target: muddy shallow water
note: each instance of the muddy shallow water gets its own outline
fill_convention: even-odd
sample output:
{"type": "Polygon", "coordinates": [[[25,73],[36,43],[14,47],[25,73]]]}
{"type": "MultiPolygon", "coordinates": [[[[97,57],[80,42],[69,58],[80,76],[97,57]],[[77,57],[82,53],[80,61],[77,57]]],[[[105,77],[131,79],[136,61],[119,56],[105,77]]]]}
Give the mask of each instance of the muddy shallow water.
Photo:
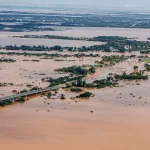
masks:
{"type": "MultiPolygon", "coordinates": [[[[109,88],[94,90],[90,90],[95,96],[87,100],[79,100],[76,102],[69,98],[74,97],[77,95],[68,91],[60,90],[56,96],[49,100],[46,96],[39,96],[27,101],[22,104],[15,104],[11,106],[0,108],[0,117],[1,121],[0,126],[0,147],[4,150],[27,150],[39,150],[43,149],[47,150],[51,149],[56,150],[77,150],[75,149],[84,150],[84,149],[91,150],[91,149],[96,150],[102,149],[107,150],[123,150],[130,149],[134,150],[149,149],[150,145],[149,141],[150,135],[150,110],[149,112],[150,104],[150,96],[149,92],[150,88],[150,80],[144,81],[139,80],[139,81],[125,81],[120,82],[121,87],[109,88]],[[60,100],[60,94],[66,94],[66,100],[60,100]]],[[[51,60],[42,60],[37,57],[11,56],[3,55],[2,57],[10,58],[18,60],[14,63],[0,63],[0,81],[7,82],[13,82],[15,86],[0,87],[0,94],[8,95],[12,94],[12,90],[16,89],[19,90],[26,88],[26,84],[29,83],[43,87],[48,86],[48,83],[41,82],[41,78],[46,77],[55,77],[64,76],[64,74],[58,74],[54,72],[54,69],[75,65],[90,64],[94,64],[94,60],[100,60],[100,57],[96,58],[87,58],[81,59],[73,58],[66,58],[76,60],[75,62],[69,61],[59,62],[51,60]],[[37,58],[41,62],[23,62],[24,59],[32,60],[37,58]],[[38,75],[45,72],[44,76],[38,75]]],[[[135,58],[127,62],[120,63],[112,67],[105,68],[103,71],[99,69],[96,74],[90,75],[86,78],[89,82],[96,78],[101,78],[111,72],[116,72],[120,73],[120,68],[125,68],[128,72],[132,72],[133,66],[137,63],[135,58]]],[[[98,53],[102,56],[109,53],[98,53]]],[[[144,64],[137,64],[142,68],[144,64]]]]}
{"type": "MultiPolygon", "coordinates": [[[[69,30],[63,30],[65,27],[62,28],[63,31],[47,31],[29,32],[0,32],[0,45],[4,45],[2,46],[9,45],[20,45],[24,44],[25,45],[32,45],[30,46],[36,45],[55,46],[55,45],[68,46],[78,47],[83,46],[99,45],[103,44],[102,42],[98,42],[80,41],[67,40],[49,39],[37,39],[13,38],[9,38],[12,36],[34,35],[56,35],[61,36],[80,37],[87,37],[106,36],[119,36],[131,38],[136,38],[136,40],[144,41],[148,40],[147,39],[150,35],[150,29],[137,29],[119,28],[109,28],[91,27],[74,27],[69,30]]],[[[61,29],[61,27],[58,28],[61,29]]]]}
{"type": "MultiPolygon", "coordinates": [[[[150,147],[149,141],[150,135],[149,119],[150,119],[149,105],[149,97],[144,97],[144,96],[148,91],[144,89],[139,94],[136,90],[136,86],[131,86],[130,89],[127,85],[127,87],[121,89],[119,88],[98,90],[94,91],[95,97],[89,100],[83,101],[76,103],[73,101],[69,100],[69,96],[73,96],[68,93],[67,100],[63,101],[58,99],[52,100],[46,100],[42,97],[32,99],[24,104],[18,104],[4,108],[0,109],[0,117],[2,121],[0,125],[0,137],[1,141],[0,145],[3,150],[12,149],[35,150],[39,150],[43,149],[48,150],[51,148],[55,150],[64,149],[73,149],[71,150],[80,149],[92,149],[97,150],[101,149],[110,150],[125,150],[129,148],[136,150],[146,149],[150,147]],[[143,94],[143,99],[137,102],[135,101],[140,94],[143,94]],[[120,92],[123,92],[122,98],[124,99],[116,100],[115,96],[120,96],[120,92]],[[130,96],[131,88],[136,97],[134,99],[130,96]],[[135,104],[134,106],[128,105],[130,104],[135,104]],[[94,113],[90,113],[90,111],[94,111],[94,113]],[[49,101],[50,105],[46,104],[49,101]],[[146,105],[144,102],[148,102],[146,105]],[[126,102],[126,97],[128,99],[126,102]]],[[[146,87],[144,83],[142,87],[146,87]]],[[[143,88],[139,88],[140,91],[143,88]]]]}

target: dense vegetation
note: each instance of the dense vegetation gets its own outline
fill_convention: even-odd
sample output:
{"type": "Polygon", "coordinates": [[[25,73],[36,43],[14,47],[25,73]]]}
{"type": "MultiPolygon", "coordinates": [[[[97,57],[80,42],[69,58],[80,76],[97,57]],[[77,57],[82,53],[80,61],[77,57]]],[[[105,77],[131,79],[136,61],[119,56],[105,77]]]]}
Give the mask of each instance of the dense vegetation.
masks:
{"type": "Polygon", "coordinates": [[[27,51],[25,50],[32,51],[52,51],[50,50],[62,51],[63,49],[61,46],[57,45],[53,47],[43,46],[45,45],[40,46],[42,45],[36,46],[31,46],[23,45],[19,46],[13,45],[15,46],[10,45],[8,46],[6,46],[2,49],[11,50],[20,50],[27,51]]]}
{"type": "Polygon", "coordinates": [[[86,81],[81,78],[79,78],[76,82],[72,82],[72,86],[77,87],[92,88],[99,88],[112,87],[116,86],[118,83],[113,80],[113,78],[107,77],[107,79],[96,80],[92,83],[86,83],[86,81]]]}
{"type": "Polygon", "coordinates": [[[75,97],[77,98],[88,98],[92,96],[93,94],[89,92],[84,92],[86,93],[83,93],[78,96],[75,97]]]}
{"type": "Polygon", "coordinates": [[[145,64],[145,67],[147,71],[150,71],[150,65],[149,64],[145,64]]]}
{"type": "Polygon", "coordinates": [[[69,40],[88,40],[88,38],[82,38],[78,37],[80,38],[76,37],[72,37],[64,36],[50,35],[26,35],[22,36],[11,36],[14,38],[34,38],[47,39],[56,39],[69,40]]]}
{"type": "Polygon", "coordinates": [[[74,57],[78,58],[87,57],[100,57],[100,55],[98,54],[91,54],[93,53],[89,54],[81,53],[71,54],[73,55],[69,54],[62,54],[54,53],[50,54],[46,53],[35,53],[21,52],[0,52],[0,55],[8,55],[12,56],[10,55],[24,56],[28,56],[31,57],[29,56],[43,57],[39,59],[53,59],[62,57],[63,58],[74,57]]]}
{"type": "Polygon", "coordinates": [[[95,62],[99,67],[108,66],[112,66],[116,64],[117,63],[121,62],[126,61],[129,57],[122,55],[121,56],[117,55],[113,55],[109,56],[103,56],[101,61],[95,61],[95,62]]]}
{"type": "Polygon", "coordinates": [[[88,41],[94,41],[107,42],[114,41],[115,42],[128,40],[130,38],[125,37],[113,36],[97,36],[99,37],[88,38],[88,41]]]}
{"type": "Polygon", "coordinates": [[[3,102],[0,102],[0,106],[2,107],[8,105],[12,105],[13,104],[12,101],[8,100],[7,100],[3,102]]]}
{"type": "MultiPolygon", "coordinates": [[[[8,105],[12,105],[14,103],[10,100],[4,100],[6,101],[1,101],[0,103],[0,107],[3,107],[8,105]]],[[[20,103],[24,103],[25,102],[24,98],[18,98],[20,99],[16,99],[15,102],[20,103]]]]}
{"type": "Polygon", "coordinates": [[[139,52],[142,54],[149,54],[150,52],[149,50],[143,50],[139,52]]]}
{"type": "MultiPolygon", "coordinates": [[[[150,53],[149,52],[150,46],[150,42],[148,41],[138,41],[129,39],[125,37],[113,36],[101,36],[90,38],[85,38],[87,37],[81,38],[70,37],[56,36],[48,35],[52,38],[71,40],[75,39],[78,40],[84,40],[93,41],[106,42],[105,44],[99,45],[88,46],[76,47],[62,47],[58,45],[57,45],[53,47],[44,46],[44,45],[35,46],[21,45],[23,46],[9,45],[1,48],[8,50],[19,50],[28,51],[26,50],[33,51],[53,51],[51,50],[61,51],[66,50],[74,52],[75,51],[81,52],[96,51],[114,52],[122,52],[122,53],[127,51],[131,52],[132,51],[139,51],[144,54],[150,53]]],[[[31,36],[32,35],[28,36],[31,37],[31,36]]]]}
{"type": "Polygon", "coordinates": [[[147,75],[143,75],[143,73],[141,72],[135,72],[128,74],[124,73],[121,75],[115,74],[114,78],[115,76],[115,79],[126,79],[131,80],[144,79],[144,80],[148,79],[148,76],[147,75]]]}
{"type": "Polygon", "coordinates": [[[7,62],[10,63],[15,62],[17,61],[13,59],[9,59],[3,58],[5,59],[0,59],[0,62],[7,62]]]}
{"type": "MultiPolygon", "coordinates": [[[[84,52],[93,51],[97,51],[114,52],[122,52],[122,53],[127,51],[131,52],[132,51],[139,51],[142,53],[149,53],[150,46],[150,42],[148,41],[139,41],[127,39],[126,37],[110,36],[98,36],[100,37],[88,38],[81,38],[81,41],[82,40],[84,39],[90,41],[99,41],[106,42],[105,44],[99,45],[88,46],[76,47],[62,47],[59,45],[57,45],[53,47],[44,46],[44,45],[35,46],[21,45],[23,46],[10,45],[3,47],[2,48],[2,49],[11,50],[19,50],[28,51],[26,50],[33,51],[53,51],[51,50],[61,51],[65,50],[72,51],[84,52]]],[[[55,37],[60,38],[59,36],[54,37],[57,38],[55,37]]],[[[69,38],[72,39],[71,37],[67,37],[69,38]]],[[[79,40],[80,38],[76,38],[79,40]]]]}
{"type": "Polygon", "coordinates": [[[47,98],[50,99],[52,95],[52,93],[50,92],[47,93],[47,98]]]}
{"type": "Polygon", "coordinates": [[[66,36],[50,35],[25,35],[23,36],[11,36],[14,38],[34,38],[49,39],[56,39],[71,40],[80,40],[89,41],[93,41],[108,42],[113,41],[115,42],[128,40],[130,38],[125,37],[113,36],[100,36],[91,38],[85,37],[70,37],[66,36]]]}
{"type": "Polygon", "coordinates": [[[92,66],[89,68],[88,69],[84,67],[80,66],[70,66],[72,67],[67,67],[55,70],[56,71],[61,72],[70,73],[78,75],[83,75],[84,76],[88,74],[95,73],[95,68],[92,66]]]}
{"type": "Polygon", "coordinates": [[[64,76],[66,77],[62,77],[55,79],[50,78],[46,80],[46,81],[50,82],[50,87],[56,86],[62,84],[66,84],[64,83],[70,82],[83,78],[83,76],[74,77],[64,76]]]}

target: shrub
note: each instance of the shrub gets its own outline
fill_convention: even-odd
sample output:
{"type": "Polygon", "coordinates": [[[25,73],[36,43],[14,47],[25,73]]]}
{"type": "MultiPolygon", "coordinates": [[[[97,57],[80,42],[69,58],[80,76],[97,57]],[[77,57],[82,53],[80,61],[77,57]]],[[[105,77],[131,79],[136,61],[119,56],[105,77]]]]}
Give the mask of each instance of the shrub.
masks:
{"type": "Polygon", "coordinates": [[[91,97],[92,93],[88,92],[84,92],[86,93],[83,93],[78,96],[75,97],[77,98],[87,98],[91,97]]]}
{"type": "Polygon", "coordinates": [[[76,93],[81,92],[82,92],[82,89],[78,88],[71,88],[71,92],[78,92],[76,93]]]}

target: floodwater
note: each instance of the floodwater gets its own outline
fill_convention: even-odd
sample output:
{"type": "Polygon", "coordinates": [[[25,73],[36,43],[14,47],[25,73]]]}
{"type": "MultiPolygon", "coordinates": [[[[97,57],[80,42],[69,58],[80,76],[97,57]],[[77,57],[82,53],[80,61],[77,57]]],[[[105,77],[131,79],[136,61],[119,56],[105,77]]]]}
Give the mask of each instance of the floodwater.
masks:
{"type": "MultiPolygon", "coordinates": [[[[0,63],[0,79],[1,83],[12,83],[15,85],[13,86],[0,87],[0,95],[3,96],[7,96],[11,95],[13,90],[15,90],[19,91],[24,89],[28,89],[26,85],[31,84],[34,86],[38,86],[42,88],[43,88],[49,85],[48,83],[44,83],[40,80],[43,78],[48,77],[58,78],[59,77],[69,75],[67,74],[60,74],[54,71],[55,70],[63,67],[67,67],[75,65],[84,65],[88,64],[93,65],[96,60],[101,61],[101,56],[108,55],[117,55],[119,54],[117,53],[113,53],[98,52],[94,53],[100,55],[100,57],[92,58],[93,57],[77,58],[72,57],[64,58],[55,58],[58,59],[62,59],[65,61],[53,61],[56,59],[40,59],[40,57],[32,56],[33,57],[23,56],[14,56],[16,55],[11,56],[5,55],[1,55],[1,57],[13,59],[17,61],[13,63],[0,63]],[[31,60],[39,60],[39,62],[34,62],[31,60]],[[30,60],[28,61],[23,61],[25,60],[30,60]]],[[[122,73],[122,70],[126,70],[127,73],[131,73],[133,70],[133,66],[137,64],[142,71],[144,67],[144,63],[137,63],[137,60],[131,59],[131,60],[117,64],[113,67],[109,67],[102,69],[98,69],[97,71],[94,75],[90,75],[85,79],[90,82],[96,79],[101,79],[106,78],[106,76],[110,73],[122,73]]],[[[69,52],[59,52],[59,54],[67,54],[72,55],[76,53],[69,52]]],[[[139,55],[139,53],[133,53],[125,53],[125,55],[128,55],[135,54],[139,55]]],[[[47,52],[48,54],[57,53],[52,51],[51,52],[47,52]]],[[[8,50],[1,50],[1,52],[8,52],[6,51],[8,50]]],[[[17,52],[15,51],[8,51],[9,52],[17,52]]],[[[22,52],[24,51],[16,51],[18,52],[22,52]]],[[[92,52],[90,52],[86,54],[90,54],[92,52]]],[[[31,52],[34,53],[38,53],[36,52],[31,52]]],[[[25,51],[28,52],[30,51],[25,51]]]]}
{"type": "MultiPolygon", "coordinates": [[[[9,38],[12,36],[34,35],[55,35],[62,36],[81,37],[86,37],[105,36],[119,36],[131,38],[136,38],[136,40],[142,41],[146,41],[147,39],[150,35],[150,29],[137,29],[119,28],[112,28],[86,27],[74,27],[68,30],[58,31],[48,31],[30,32],[0,32],[0,45],[23,45],[21,44],[28,45],[40,45],[51,46],[58,45],[65,46],[69,46],[78,47],[83,46],[100,45],[104,43],[100,42],[96,42],[82,41],[66,40],[50,39],[31,39],[13,38],[9,38]]],[[[63,27],[62,29],[69,28],[67,27],[63,27]]],[[[61,29],[61,27],[58,28],[61,29]]]]}
{"type": "MultiPolygon", "coordinates": [[[[27,86],[27,84],[32,84],[33,86],[46,87],[50,84],[46,83],[43,83],[41,80],[42,78],[49,77],[57,78],[63,76],[68,76],[65,74],[59,74],[53,70],[60,68],[72,66],[73,65],[92,64],[94,64],[95,59],[85,58],[83,62],[82,57],[81,59],[73,58],[75,57],[64,58],[65,61],[53,61],[56,59],[40,59],[39,57],[31,56],[33,57],[17,56],[13,56],[1,55],[1,57],[13,59],[17,61],[13,63],[0,63],[0,81],[3,83],[12,83],[15,85],[13,86],[0,87],[0,95],[2,96],[6,96],[11,95],[13,90],[15,90],[19,91],[25,89],[29,89],[25,86],[27,86]],[[39,60],[39,62],[33,62],[32,60],[39,60]],[[31,61],[22,61],[24,60],[29,60],[31,61]],[[74,61],[68,61],[70,60],[76,60],[74,61]]],[[[61,59],[63,58],[59,58],[57,59],[61,59]]],[[[99,58],[96,59],[97,61],[99,58]]],[[[6,51],[5,49],[4,53],[6,51]]]]}
{"type": "MultiPolygon", "coordinates": [[[[30,38],[12,38],[10,37],[15,36],[32,35],[40,35],[44,34],[55,35],[60,35],[64,32],[67,32],[67,30],[63,30],[64,28],[58,28],[62,30],[64,31],[47,31],[31,32],[0,32],[0,45],[4,46],[9,45],[19,45],[17,46],[24,45],[31,45],[31,46],[35,45],[39,45],[52,46],[59,45],[63,47],[77,47],[86,46],[99,45],[103,44],[103,42],[87,41],[71,40],[52,39],[46,39],[30,38]]],[[[72,36],[74,35],[69,35],[72,36]]],[[[68,34],[67,36],[69,36],[68,34]]]]}
{"type": "MultiPolygon", "coordinates": [[[[126,81],[120,82],[121,87],[109,88],[94,90],[90,90],[95,96],[87,100],[78,100],[76,101],[70,99],[78,94],[67,91],[61,90],[55,96],[51,97],[54,99],[47,99],[47,97],[36,97],[22,104],[15,104],[11,106],[0,108],[0,117],[1,121],[0,126],[0,146],[2,150],[40,150],[42,149],[47,150],[51,149],[56,150],[85,150],[83,149],[90,150],[128,150],[126,149],[139,150],[143,149],[145,150],[150,149],[150,145],[149,141],[150,137],[150,96],[149,92],[150,88],[150,80],[144,81],[141,80],[137,81],[126,81]],[[66,98],[64,101],[60,100],[60,94],[65,94],[66,98]]],[[[49,85],[40,81],[44,77],[57,77],[64,76],[64,74],[59,74],[54,72],[54,69],[75,65],[90,64],[94,64],[94,60],[100,60],[100,58],[68,58],[63,62],[58,62],[50,59],[46,60],[39,59],[38,57],[12,56],[2,55],[2,57],[10,58],[18,60],[14,63],[0,63],[0,82],[14,83],[14,86],[0,87],[0,97],[12,94],[12,90],[21,91],[19,90],[27,89],[26,85],[31,84],[34,86],[44,87],[49,85]],[[33,59],[40,60],[40,62],[32,62],[33,59]],[[30,60],[27,63],[24,59],[30,60]],[[66,61],[71,59],[76,61],[66,61]],[[45,72],[45,75],[39,75],[45,72]]],[[[144,63],[138,64],[137,63],[136,59],[132,59],[128,62],[119,63],[113,67],[106,68],[103,70],[98,69],[96,74],[90,75],[87,78],[88,81],[105,76],[111,72],[120,72],[120,69],[125,68],[128,72],[132,71],[134,65],[139,65],[139,69],[142,69],[144,63]]],[[[90,35],[90,31],[74,32],[74,30],[62,31],[60,33],[73,32],[79,36],[83,36],[88,33],[89,37],[90,35]]],[[[106,55],[117,54],[115,53],[105,53],[99,52],[100,55],[106,55]]],[[[138,33],[131,31],[133,33],[140,35],[140,29],[138,33]]],[[[99,34],[96,30],[92,36],[96,36],[94,34],[99,34]]],[[[1,38],[7,33],[0,34],[1,38]]],[[[117,33],[123,34],[123,30],[117,33]]],[[[128,52],[127,55],[131,55],[128,52]]]]}
{"type": "Polygon", "coordinates": [[[50,39],[41,39],[29,38],[31,39],[27,38],[28,39],[22,38],[18,38],[0,37],[0,45],[4,46],[11,45],[15,45],[19,46],[24,45],[28,45],[32,46],[37,45],[35,46],[42,45],[52,47],[56,45],[59,45],[63,47],[78,47],[85,46],[100,45],[103,43],[101,42],[94,42],[82,41],[70,40],[66,40],[50,39]]]}
{"type": "Polygon", "coordinates": [[[150,106],[149,93],[149,86],[146,82],[141,82],[141,86],[137,86],[133,81],[132,85],[124,84],[124,88],[118,88],[97,90],[91,91],[96,95],[93,98],[76,103],[69,98],[76,95],[74,94],[60,90],[59,93],[65,93],[66,97],[65,101],[56,98],[58,95],[52,100],[47,100],[43,97],[37,97],[23,104],[18,104],[0,109],[0,117],[2,121],[0,124],[0,138],[1,140],[0,145],[3,150],[9,150],[7,149],[18,150],[20,149],[25,150],[27,149],[32,150],[39,150],[43,149],[47,150],[51,149],[56,150],[60,149],[65,150],[87,149],[88,150],[94,149],[95,150],[103,149],[108,150],[123,150],[130,149],[134,150],[149,149],[150,145],[149,141],[150,135],[150,114],[149,110],[150,106]],[[138,100],[138,96],[142,96],[142,99],[138,100]],[[131,91],[135,97],[130,96],[131,91]],[[115,97],[122,97],[118,99],[115,97]]]}

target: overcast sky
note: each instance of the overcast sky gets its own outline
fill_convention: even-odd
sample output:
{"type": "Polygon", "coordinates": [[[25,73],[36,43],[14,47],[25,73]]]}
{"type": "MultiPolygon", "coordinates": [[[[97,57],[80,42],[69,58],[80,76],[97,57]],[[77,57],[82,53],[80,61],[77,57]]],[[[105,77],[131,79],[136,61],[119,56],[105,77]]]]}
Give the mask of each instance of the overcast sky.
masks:
{"type": "Polygon", "coordinates": [[[150,5],[150,0],[0,0],[0,3],[3,5],[27,5],[31,6],[36,4],[38,6],[47,6],[47,7],[55,4],[60,5],[79,6],[84,6],[95,7],[95,6],[101,9],[101,8],[112,9],[133,9],[148,10],[150,5]]]}

